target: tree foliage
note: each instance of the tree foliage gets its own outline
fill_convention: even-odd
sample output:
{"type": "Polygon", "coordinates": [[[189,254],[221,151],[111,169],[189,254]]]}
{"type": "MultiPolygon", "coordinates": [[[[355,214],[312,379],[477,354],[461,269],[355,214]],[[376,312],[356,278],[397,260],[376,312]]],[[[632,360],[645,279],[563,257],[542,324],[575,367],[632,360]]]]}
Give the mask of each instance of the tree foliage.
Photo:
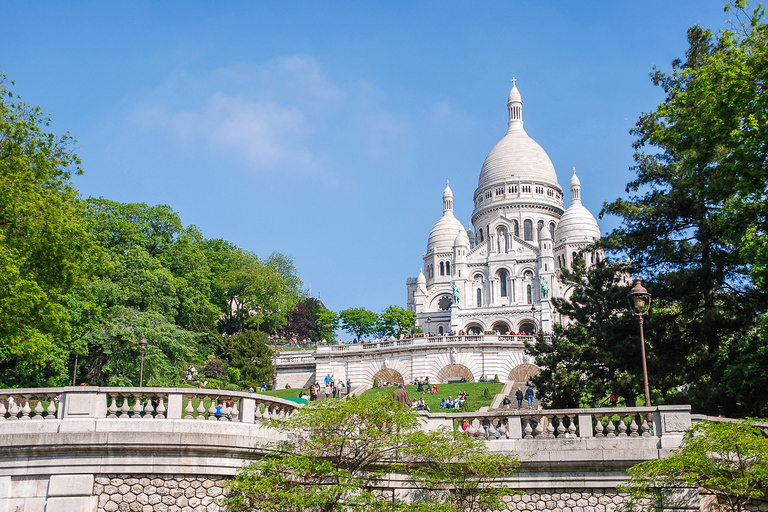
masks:
{"type": "Polygon", "coordinates": [[[546,338],[541,336],[534,342],[526,342],[526,350],[535,357],[542,373],[531,378],[540,399],[548,405],[558,408],[593,406],[612,393],[625,399],[628,404],[634,405],[634,397],[642,394],[641,356],[637,324],[628,313],[626,300],[629,290],[626,280],[627,266],[621,263],[611,263],[605,260],[599,261],[587,269],[583,259],[577,258],[571,269],[561,268],[561,282],[572,289],[570,299],[553,298],[554,308],[572,322],[566,327],[556,324],[554,336],[546,338]]]}
{"type": "Polygon", "coordinates": [[[484,441],[447,431],[425,432],[419,430],[420,421],[417,413],[396,403],[387,395],[374,400],[355,397],[311,403],[285,422],[272,422],[273,426],[288,434],[288,440],[275,446],[275,453],[242,468],[231,482],[230,491],[225,501],[231,510],[276,511],[340,511],[363,510],[388,511],[445,511],[499,509],[506,508],[503,498],[516,492],[502,486],[491,485],[499,476],[512,472],[518,465],[513,456],[488,453],[484,441]],[[397,501],[387,488],[385,475],[394,469],[411,477],[416,489],[408,501],[397,501]]]}
{"type": "Polygon", "coordinates": [[[722,31],[717,37],[698,26],[689,29],[686,59],[674,61],[670,73],[653,70],[652,83],[663,88],[667,98],[654,111],[642,115],[634,128],[636,178],[626,186],[630,197],[606,204],[601,214],[619,215],[623,224],[604,241],[605,247],[630,255],[635,273],[647,277],[646,286],[653,295],[656,306],[647,326],[653,333],[648,336],[651,354],[661,349],[669,357],[661,361],[678,380],[652,383],[662,397],[670,393],[676,384],[691,386],[686,397],[698,410],[714,413],[736,413],[732,406],[737,396],[752,394],[753,384],[745,380],[739,390],[721,385],[729,360],[750,349],[759,352],[766,346],[765,337],[755,338],[752,334],[768,304],[764,279],[768,253],[766,249],[768,145],[768,92],[764,86],[768,77],[768,31],[761,8],[748,15],[745,1],[736,2],[734,30],[722,31]]]}
{"type": "Polygon", "coordinates": [[[413,312],[398,306],[392,305],[384,310],[379,317],[382,329],[384,335],[398,337],[411,334],[415,325],[415,316],[413,312]]]}
{"type": "Polygon", "coordinates": [[[650,460],[629,468],[630,480],[619,489],[631,494],[634,499],[651,498],[657,510],[666,509],[664,501],[664,490],[680,487],[701,488],[717,497],[725,510],[741,511],[751,498],[764,498],[768,485],[768,429],[755,426],[755,420],[742,420],[737,422],[702,422],[692,428],[682,446],[666,458],[650,460]]]}
{"type": "Polygon", "coordinates": [[[80,173],[80,160],[71,150],[76,141],[68,134],[60,136],[45,132],[51,120],[37,107],[32,107],[15,99],[4,74],[0,74],[0,386],[19,384],[40,385],[56,382],[56,375],[64,371],[71,341],[66,310],[59,301],[60,297],[86,277],[97,256],[96,247],[89,231],[90,221],[76,190],[71,186],[71,175],[80,173]]]}
{"type": "Polygon", "coordinates": [[[364,308],[349,308],[339,312],[339,316],[341,327],[349,333],[354,335],[358,341],[361,337],[369,335],[373,333],[377,325],[378,317],[376,313],[364,308]]]}

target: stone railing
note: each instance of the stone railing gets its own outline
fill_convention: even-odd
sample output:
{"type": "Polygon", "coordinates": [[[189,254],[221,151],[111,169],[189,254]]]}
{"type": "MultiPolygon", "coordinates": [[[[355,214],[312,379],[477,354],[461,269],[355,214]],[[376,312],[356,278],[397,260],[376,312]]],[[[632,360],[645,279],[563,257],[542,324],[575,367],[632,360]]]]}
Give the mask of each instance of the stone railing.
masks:
{"type": "Polygon", "coordinates": [[[365,352],[390,349],[401,347],[427,347],[436,345],[465,343],[475,345],[479,344],[498,343],[523,346],[526,341],[535,343],[536,337],[527,335],[496,335],[483,334],[479,335],[444,335],[425,337],[418,337],[401,340],[383,340],[378,342],[336,345],[318,345],[315,354],[324,355],[341,352],[346,353],[365,352]]]}
{"type": "Polygon", "coordinates": [[[258,394],[204,389],[170,388],[61,387],[63,388],[0,389],[0,421],[90,418],[101,418],[123,420],[152,420],[175,419],[202,420],[227,420],[244,423],[252,423],[270,419],[282,419],[291,415],[300,405],[290,401],[258,394]],[[223,404],[217,416],[218,403],[223,404]]]}
{"type": "Polygon", "coordinates": [[[560,440],[574,438],[661,438],[665,440],[660,447],[676,447],[691,424],[690,405],[670,406],[619,408],[526,410],[506,410],[458,414],[437,412],[425,413],[429,429],[443,425],[462,431],[469,435],[487,437],[491,440],[516,439],[560,440]],[[650,414],[652,422],[647,422],[650,414]]]}

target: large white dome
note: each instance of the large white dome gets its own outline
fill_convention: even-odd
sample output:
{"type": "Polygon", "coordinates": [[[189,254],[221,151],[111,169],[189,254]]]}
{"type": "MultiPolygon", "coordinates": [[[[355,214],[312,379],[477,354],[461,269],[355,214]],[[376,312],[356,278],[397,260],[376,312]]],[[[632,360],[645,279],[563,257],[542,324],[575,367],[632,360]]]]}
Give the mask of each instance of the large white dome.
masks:
{"type": "Polygon", "coordinates": [[[508,111],[509,117],[508,130],[504,137],[495,145],[486,158],[479,177],[478,189],[483,189],[490,186],[507,182],[520,180],[550,184],[559,188],[555,169],[548,155],[538,143],[528,136],[523,126],[522,111],[522,100],[518,89],[514,84],[508,98],[508,111]]]}

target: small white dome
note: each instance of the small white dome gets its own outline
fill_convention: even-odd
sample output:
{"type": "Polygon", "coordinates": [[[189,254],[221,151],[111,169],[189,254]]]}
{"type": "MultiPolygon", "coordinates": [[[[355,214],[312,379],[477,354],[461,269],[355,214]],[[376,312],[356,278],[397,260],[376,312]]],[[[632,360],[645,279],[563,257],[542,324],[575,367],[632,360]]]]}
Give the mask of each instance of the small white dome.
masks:
{"type": "Polygon", "coordinates": [[[417,278],[417,284],[420,285],[426,285],[426,279],[423,273],[423,269],[420,269],[420,272],[417,278]]]}
{"type": "Polygon", "coordinates": [[[452,211],[447,211],[435,225],[430,233],[427,248],[428,253],[432,250],[452,250],[459,231],[464,231],[463,225],[453,215],[452,211]]]}
{"type": "Polygon", "coordinates": [[[539,234],[539,240],[542,241],[548,241],[552,240],[549,226],[545,225],[540,229],[539,234]]]}
{"type": "Polygon", "coordinates": [[[458,233],[454,241],[454,246],[459,247],[470,248],[470,241],[468,236],[466,232],[462,228],[458,233]]]}
{"type": "Polygon", "coordinates": [[[592,242],[601,238],[600,229],[596,220],[592,214],[580,203],[576,203],[571,205],[562,216],[556,228],[556,233],[557,245],[567,242],[571,243],[576,242],[592,242]]]}

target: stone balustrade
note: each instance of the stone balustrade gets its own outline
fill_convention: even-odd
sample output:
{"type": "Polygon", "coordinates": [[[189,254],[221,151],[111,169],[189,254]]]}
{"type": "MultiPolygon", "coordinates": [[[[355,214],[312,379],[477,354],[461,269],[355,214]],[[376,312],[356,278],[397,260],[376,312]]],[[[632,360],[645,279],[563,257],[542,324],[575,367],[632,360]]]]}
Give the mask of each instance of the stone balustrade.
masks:
{"type": "Polygon", "coordinates": [[[230,421],[242,423],[253,423],[271,419],[283,419],[289,417],[300,405],[288,400],[257,394],[216,390],[184,388],[137,388],[91,387],[74,387],[11,389],[0,390],[0,422],[13,421],[88,418],[101,418],[121,420],[153,420],[176,419],[222,421],[230,421]],[[223,404],[217,417],[217,403],[223,404]]]}
{"type": "Polygon", "coordinates": [[[320,355],[334,353],[366,352],[404,347],[408,348],[459,344],[465,343],[475,345],[479,344],[500,343],[522,347],[526,341],[535,343],[536,337],[527,335],[497,335],[482,334],[478,335],[444,335],[416,337],[402,340],[383,340],[378,342],[349,344],[327,345],[318,345],[316,353],[320,355]]]}

